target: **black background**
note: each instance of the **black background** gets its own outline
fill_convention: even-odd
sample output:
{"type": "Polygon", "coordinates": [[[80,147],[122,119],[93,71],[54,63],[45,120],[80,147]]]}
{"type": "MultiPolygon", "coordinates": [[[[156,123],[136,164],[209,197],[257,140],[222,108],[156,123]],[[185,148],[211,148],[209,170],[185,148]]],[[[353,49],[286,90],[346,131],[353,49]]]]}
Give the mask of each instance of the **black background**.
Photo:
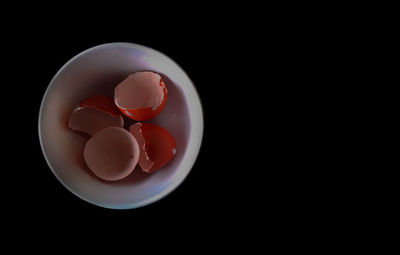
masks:
{"type": "MultiPolygon", "coordinates": [[[[152,2],[144,8],[135,2],[130,6],[107,2],[85,7],[68,3],[55,2],[41,6],[42,12],[26,4],[19,6],[14,13],[5,7],[2,17],[2,97],[3,161],[1,178],[3,219],[17,231],[17,236],[28,231],[34,236],[46,226],[52,226],[57,230],[48,233],[65,232],[65,227],[70,227],[72,237],[93,229],[100,235],[108,237],[132,231],[130,243],[142,245],[148,239],[157,241],[151,247],[160,246],[165,251],[174,251],[190,240],[195,240],[197,245],[189,247],[195,250],[208,250],[243,247],[246,252],[258,244],[268,247],[270,239],[280,239],[283,244],[278,248],[302,246],[291,242],[300,240],[312,247],[321,241],[334,240],[328,247],[336,247],[342,240],[324,235],[338,229],[339,237],[354,234],[341,219],[359,219],[365,212],[351,215],[353,201],[358,201],[362,194],[347,198],[351,187],[360,180],[351,176],[354,167],[343,160],[343,150],[352,158],[356,150],[346,142],[349,123],[341,117],[348,111],[346,96],[351,99],[360,97],[351,91],[359,76],[352,74],[359,63],[358,57],[364,60],[370,51],[365,42],[372,41],[371,26],[363,24],[368,18],[359,18],[360,5],[353,9],[343,6],[323,6],[283,3],[281,8],[274,6],[257,6],[252,3],[229,3],[222,6],[186,3],[173,6],[167,1],[164,6],[152,2]],[[90,47],[103,43],[119,41],[138,43],[157,49],[174,59],[188,74],[196,86],[202,102],[205,121],[203,142],[199,156],[192,170],[184,182],[168,196],[153,204],[138,209],[117,211],[96,207],[77,198],[59,183],[49,169],[40,150],[37,128],[39,108],[44,91],[57,70],[72,57],[90,47]],[[368,32],[367,41],[356,33],[363,29],[368,32]],[[159,245],[165,239],[174,240],[166,246],[159,245]],[[306,231],[314,233],[310,239],[306,231]],[[349,81],[346,76],[354,76],[349,81]]],[[[360,12],[375,18],[374,11],[360,12]]],[[[63,244],[76,245],[76,238],[71,238],[70,242],[63,244]]],[[[80,239],[85,242],[93,233],[80,239]]]]}
{"type": "Polygon", "coordinates": [[[4,212],[34,229],[40,229],[43,225],[73,227],[75,233],[81,228],[110,228],[145,229],[146,234],[154,236],[153,229],[161,230],[163,235],[171,229],[182,229],[181,234],[206,231],[209,236],[207,240],[221,241],[224,235],[235,235],[239,228],[262,228],[264,223],[275,221],[265,214],[265,207],[270,214],[278,215],[282,213],[280,197],[287,191],[276,177],[277,173],[289,176],[285,165],[287,161],[278,156],[287,143],[283,142],[278,148],[274,140],[284,141],[286,127],[274,119],[278,112],[287,106],[279,100],[278,94],[272,93],[277,85],[276,80],[288,78],[279,70],[288,57],[282,54],[289,49],[276,32],[275,25],[263,26],[263,15],[236,15],[226,19],[227,10],[216,10],[212,8],[206,12],[166,15],[161,9],[162,19],[141,19],[150,14],[146,10],[138,17],[136,12],[122,18],[115,18],[95,14],[83,19],[75,12],[67,12],[69,17],[45,14],[42,19],[30,19],[19,25],[7,28],[3,51],[8,63],[4,76],[8,82],[7,91],[7,100],[3,100],[5,115],[11,120],[3,125],[7,136],[11,133],[16,135],[7,139],[7,160],[13,169],[4,173],[4,202],[7,206],[4,212]],[[55,177],[47,165],[40,147],[38,133],[38,117],[40,104],[46,88],[57,71],[73,56],[91,47],[108,42],[133,42],[159,50],[173,59],[185,70],[195,85],[200,97],[204,113],[204,130],[202,146],[194,167],[183,183],[165,198],[147,206],[131,210],[111,210],[95,206],[78,198],[67,190],[55,177]]]}
{"type": "Polygon", "coordinates": [[[111,25],[106,23],[58,24],[54,26],[41,21],[19,30],[10,30],[11,35],[15,36],[13,40],[6,41],[5,53],[12,60],[6,75],[12,83],[7,88],[13,99],[18,94],[18,104],[8,98],[7,114],[18,126],[13,128],[6,125],[5,128],[19,134],[10,142],[8,158],[16,167],[10,172],[9,183],[2,187],[13,187],[6,198],[11,214],[18,215],[22,213],[24,222],[36,223],[43,219],[49,220],[54,218],[95,223],[97,218],[113,219],[119,222],[132,222],[132,224],[168,224],[172,222],[199,224],[203,221],[217,220],[222,224],[229,224],[230,220],[226,216],[250,204],[249,200],[253,195],[247,193],[247,181],[251,176],[244,175],[243,156],[246,150],[239,146],[243,141],[243,134],[238,130],[245,122],[252,118],[246,113],[246,93],[240,89],[240,73],[244,51],[240,51],[237,44],[232,44],[234,34],[238,38],[237,30],[233,34],[219,25],[199,25],[185,26],[180,22],[152,29],[135,26],[116,29],[115,24],[111,25]],[[157,202],[141,208],[130,210],[111,210],[98,207],[81,200],[71,193],[58,181],[50,170],[45,160],[40,147],[37,127],[40,104],[45,91],[55,73],[72,57],[90,47],[109,42],[131,42],[145,45],[158,50],[171,57],[185,70],[196,86],[202,103],[205,121],[203,140],[198,158],[190,174],[178,188],[166,197],[157,202]],[[238,105],[237,100],[242,97],[243,105],[238,105]],[[10,100],[14,106],[9,108],[10,100]],[[135,218],[144,220],[134,222],[135,218]]]}
{"type": "MultiPolygon", "coordinates": [[[[275,10],[254,7],[250,10],[240,5],[234,13],[228,5],[221,8],[214,6],[185,6],[173,14],[159,6],[145,9],[109,5],[109,12],[98,13],[96,8],[85,10],[76,5],[70,10],[63,5],[44,13],[25,17],[21,23],[4,20],[6,37],[3,41],[3,98],[2,102],[5,156],[2,181],[4,212],[16,219],[12,222],[23,223],[30,229],[37,230],[48,224],[57,228],[72,227],[74,234],[86,229],[114,229],[141,230],[140,234],[160,240],[176,229],[180,230],[180,237],[191,238],[193,233],[206,233],[200,240],[207,244],[222,244],[225,236],[234,237],[235,244],[241,245],[240,238],[251,236],[252,241],[265,236],[257,234],[271,227],[293,224],[306,223],[302,218],[305,214],[312,217],[323,212],[326,208],[309,209],[310,197],[317,196],[312,202],[318,204],[326,199],[317,193],[329,182],[328,178],[318,178],[318,188],[314,189],[314,178],[322,172],[309,169],[324,169],[333,161],[317,161],[326,152],[323,148],[324,139],[317,145],[309,141],[325,124],[310,125],[313,118],[318,119],[313,102],[314,85],[326,84],[333,76],[322,73],[329,68],[323,62],[331,48],[323,44],[332,38],[319,36],[325,27],[312,29],[314,21],[302,23],[288,15],[274,14],[275,10]],[[196,86],[204,111],[204,130],[203,141],[197,161],[185,181],[173,192],[158,202],[134,210],[113,210],[97,207],[81,200],[64,188],[53,175],[46,163],[40,148],[37,126],[40,103],[47,86],[57,71],[72,57],[90,47],[109,42],[132,42],[152,47],[171,57],[185,70],[196,86]],[[119,12],[126,7],[126,13],[119,12]]],[[[117,231],[108,231],[110,236],[117,231]]],[[[23,17],[15,16],[13,21],[23,17]]]]}

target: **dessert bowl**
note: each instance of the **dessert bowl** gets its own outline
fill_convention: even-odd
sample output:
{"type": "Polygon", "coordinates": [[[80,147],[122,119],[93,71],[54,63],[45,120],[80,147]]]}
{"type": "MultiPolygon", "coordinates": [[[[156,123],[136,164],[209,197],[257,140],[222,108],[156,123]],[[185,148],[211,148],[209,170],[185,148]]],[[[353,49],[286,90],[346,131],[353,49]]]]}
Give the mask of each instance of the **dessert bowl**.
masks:
{"type": "MultiPolygon", "coordinates": [[[[39,138],[43,154],[51,170],[59,181],[70,191],[81,199],[101,207],[116,209],[129,209],[144,206],[154,202],[164,197],[179,186],[192,169],[200,149],[203,133],[203,114],[200,100],[193,83],[181,67],[170,58],[158,51],[145,46],[131,43],[109,43],[90,48],[80,53],[67,62],[55,75],[45,91],[40,108],[38,123],[39,138]],[[91,172],[87,166],[82,156],[85,145],[90,136],[71,130],[68,126],[68,120],[73,109],[85,98],[95,95],[113,96],[115,86],[131,74],[136,72],[145,70],[155,72],[161,75],[168,90],[168,99],[161,113],[146,122],[158,125],[169,131],[176,141],[176,153],[170,162],[154,173],[145,174],[138,165],[130,175],[120,181],[104,181],[91,172]]],[[[125,126],[127,130],[136,121],[125,119],[125,126]]]]}

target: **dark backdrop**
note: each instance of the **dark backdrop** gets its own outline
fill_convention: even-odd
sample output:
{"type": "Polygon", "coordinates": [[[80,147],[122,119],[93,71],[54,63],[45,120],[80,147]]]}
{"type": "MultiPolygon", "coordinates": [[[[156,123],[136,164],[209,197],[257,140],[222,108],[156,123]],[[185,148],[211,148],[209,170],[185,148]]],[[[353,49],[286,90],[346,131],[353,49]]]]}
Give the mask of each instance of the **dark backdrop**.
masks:
{"type": "MultiPolygon", "coordinates": [[[[32,15],[2,15],[2,91],[3,164],[1,168],[2,212],[14,217],[12,223],[27,223],[35,228],[16,229],[22,232],[28,229],[40,230],[43,225],[53,225],[58,229],[70,225],[74,227],[74,234],[93,226],[103,235],[102,227],[108,225],[135,231],[140,226],[147,231],[134,241],[142,241],[148,237],[159,240],[167,236],[176,237],[175,242],[166,247],[171,249],[181,242],[182,237],[189,239],[198,232],[200,241],[193,249],[224,243],[222,248],[245,244],[244,239],[249,236],[250,244],[243,245],[247,251],[253,247],[252,242],[262,239],[263,248],[268,247],[270,237],[283,237],[284,247],[293,245],[286,237],[304,237],[314,245],[314,239],[304,235],[314,221],[318,227],[310,230],[322,238],[328,222],[337,223],[350,211],[334,206],[343,200],[336,195],[346,188],[342,180],[354,183],[348,176],[349,165],[340,161],[342,149],[347,145],[338,138],[348,124],[338,117],[344,111],[336,113],[342,101],[336,99],[348,94],[353,81],[340,77],[346,68],[351,72],[356,64],[348,60],[347,53],[359,48],[364,42],[351,45],[352,37],[341,32],[355,33],[364,19],[356,19],[358,24],[352,28],[344,18],[343,26],[337,23],[344,17],[334,11],[332,16],[326,15],[331,7],[318,10],[307,6],[308,13],[286,2],[283,8],[260,7],[250,3],[230,3],[223,6],[186,4],[179,6],[174,13],[156,4],[148,8],[129,7],[108,2],[102,5],[108,11],[99,13],[95,5],[88,9],[56,2],[57,8],[39,13],[23,5],[32,15]],[[188,74],[196,86],[202,102],[205,120],[203,143],[195,165],[185,181],[167,197],[155,203],[139,209],[120,211],[99,208],[77,198],[62,186],[48,168],[40,149],[37,128],[39,108],[44,91],[57,70],[72,57],[85,49],[99,44],[118,41],[139,43],[161,51],[176,61],[188,74]],[[326,105],[331,106],[332,111],[326,110],[326,105]],[[181,231],[177,234],[172,232],[176,229],[181,231]]],[[[347,232],[345,227],[339,233],[347,232]]]]}
{"type": "Polygon", "coordinates": [[[164,230],[180,226],[187,230],[205,231],[217,238],[220,231],[233,233],[241,226],[257,226],[261,223],[256,216],[262,213],[259,208],[272,203],[279,191],[271,189],[274,179],[260,177],[273,173],[268,163],[271,158],[267,149],[268,144],[261,138],[269,132],[271,124],[270,101],[272,94],[264,92],[271,87],[267,81],[271,73],[271,60],[265,59],[264,52],[269,46],[262,43],[261,38],[269,33],[253,34],[253,25],[241,22],[247,17],[240,16],[227,20],[214,13],[205,12],[195,18],[179,16],[173,21],[161,19],[159,23],[147,23],[141,20],[120,20],[94,19],[81,23],[71,18],[64,20],[45,18],[9,28],[4,50],[5,55],[9,56],[8,68],[4,74],[8,82],[6,98],[3,102],[7,121],[2,125],[7,131],[7,159],[13,167],[5,171],[4,186],[6,212],[13,216],[17,215],[20,221],[39,227],[44,223],[68,225],[77,222],[83,226],[99,226],[99,222],[106,225],[134,228],[141,226],[165,226],[164,230]],[[145,45],[160,51],[172,58],[185,70],[194,83],[201,99],[204,113],[204,129],[203,140],[199,155],[191,172],[180,186],[165,198],[145,207],[131,210],[113,210],[97,207],[78,198],[67,190],[55,177],[47,165],[40,148],[37,126],[39,109],[43,94],[55,73],[72,57],[88,48],[108,42],[131,42],[145,45]]]}
{"type": "Polygon", "coordinates": [[[198,214],[202,218],[223,216],[223,209],[228,206],[235,207],[237,202],[233,200],[236,185],[231,181],[233,176],[237,176],[237,171],[242,172],[239,164],[242,148],[235,149],[233,154],[229,153],[241,138],[241,134],[233,130],[239,125],[241,108],[236,108],[235,98],[232,93],[236,88],[234,73],[227,73],[227,67],[235,58],[227,59],[230,40],[222,40],[224,31],[202,31],[201,26],[190,29],[178,23],[168,31],[164,29],[139,29],[123,30],[110,27],[80,26],[75,24],[63,26],[58,28],[41,24],[20,31],[15,40],[7,41],[7,45],[13,46],[7,54],[17,53],[12,59],[12,68],[6,75],[12,82],[8,88],[12,96],[8,98],[13,105],[8,111],[17,128],[19,134],[10,144],[12,152],[9,157],[17,166],[11,173],[10,184],[14,187],[9,201],[13,208],[22,208],[28,217],[62,217],[83,218],[95,216],[120,216],[129,222],[132,217],[148,217],[161,222],[165,220],[181,220],[198,214]],[[187,73],[196,86],[203,106],[205,122],[203,141],[199,156],[192,170],[184,182],[174,191],[162,200],[142,208],[120,211],[105,209],[92,205],[78,198],[62,186],[50,170],[41,151],[37,129],[39,109],[43,94],[55,73],[72,57],[88,48],[108,42],[131,42],[149,46],[162,52],[174,59],[187,73]],[[236,161],[234,169],[230,167],[232,159],[236,161]]]}

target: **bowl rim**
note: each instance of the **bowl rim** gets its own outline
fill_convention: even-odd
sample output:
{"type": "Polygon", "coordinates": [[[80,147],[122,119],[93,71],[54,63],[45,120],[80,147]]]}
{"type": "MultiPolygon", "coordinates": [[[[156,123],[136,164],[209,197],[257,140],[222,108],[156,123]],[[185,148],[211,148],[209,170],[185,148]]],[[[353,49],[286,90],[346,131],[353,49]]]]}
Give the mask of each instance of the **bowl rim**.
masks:
{"type": "Polygon", "coordinates": [[[97,45],[86,49],[75,55],[66,62],[54,75],[46,88],[41,101],[38,118],[38,133],[41,150],[48,166],[57,179],[66,189],[79,198],[89,203],[102,208],[122,210],[138,208],[151,204],[165,197],[173,191],[186,179],[193,167],[198,157],[203,140],[204,130],[204,111],[200,97],[195,85],[183,68],[171,58],[165,54],[157,50],[150,47],[135,43],[127,42],[111,42],[97,45]],[[167,187],[162,191],[143,201],[117,206],[113,206],[104,204],[100,204],[93,201],[69,187],[59,176],[52,166],[45,152],[44,145],[42,140],[41,123],[44,103],[49,91],[57,77],[74,61],[80,57],[91,52],[103,47],[125,47],[142,50],[149,50],[161,55],[175,64],[180,71],[186,76],[192,86],[199,101],[200,109],[199,123],[200,137],[198,145],[194,149],[194,157],[188,165],[189,169],[186,174],[180,175],[167,187]]]}

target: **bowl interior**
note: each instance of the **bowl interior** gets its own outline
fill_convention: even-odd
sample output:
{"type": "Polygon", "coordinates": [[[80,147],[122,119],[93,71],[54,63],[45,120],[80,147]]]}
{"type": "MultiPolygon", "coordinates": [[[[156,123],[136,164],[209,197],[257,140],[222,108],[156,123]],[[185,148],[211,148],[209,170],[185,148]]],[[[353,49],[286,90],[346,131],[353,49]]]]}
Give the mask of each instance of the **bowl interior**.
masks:
{"type": "MultiPolygon", "coordinates": [[[[190,170],[198,153],[202,136],[203,118],[199,99],[193,85],[188,77],[176,63],[161,53],[140,45],[120,43],[115,43],[97,46],[81,53],[72,59],[60,69],[51,82],[43,98],[39,118],[39,135],[44,155],[50,167],[59,180],[74,194],[87,201],[103,207],[120,209],[125,208],[132,208],[148,204],[164,196],[174,189],[183,180],[190,170]],[[74,107],[87,97],[94,95],[106,95],[112,97],[115,86],[130,74],[142,70],[154,71],[160,74],[163,78],[168,91],[168,98],[164,109],[158,116],[146,122],[157,124],[168,130],[174,137],[176,144],[176,155],[170,162],[157,172],[149,175],[143,174],[138,165],[131,175],[122,180],[114,182],[103,181],[95,176],[87,167],[83,159],[83,149],[89,137],[83,134],[73,131],[67,127],[68,119],[74,107]]],[[[124,117],[126,128],[135,122],[124,117]]]]}

